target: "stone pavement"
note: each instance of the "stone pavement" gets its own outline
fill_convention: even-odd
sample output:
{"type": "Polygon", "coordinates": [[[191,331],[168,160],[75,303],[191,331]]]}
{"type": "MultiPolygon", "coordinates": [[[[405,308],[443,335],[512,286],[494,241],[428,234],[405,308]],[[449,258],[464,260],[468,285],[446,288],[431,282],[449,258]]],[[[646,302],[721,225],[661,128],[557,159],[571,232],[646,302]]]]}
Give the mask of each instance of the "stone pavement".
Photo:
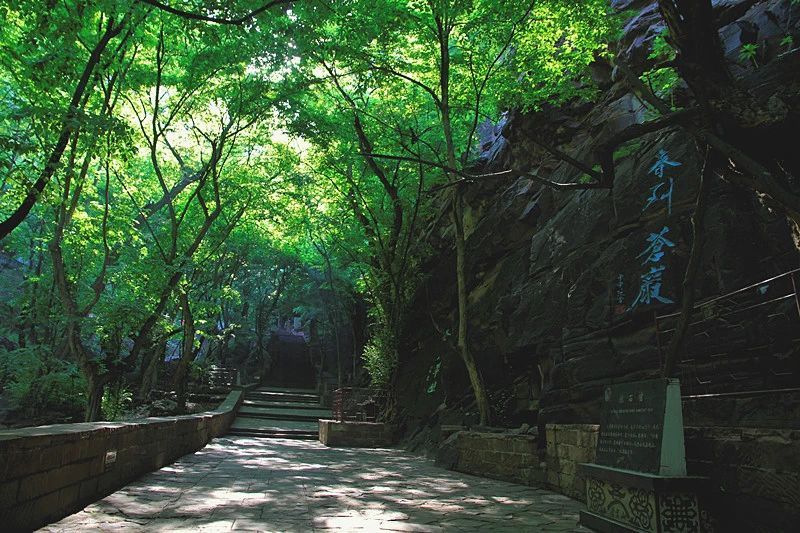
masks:
{"type": "Polygon", "coordinates": [[[215,440],[203,449],[155,472],[149,474],[79,512],[43,529],[48,532],[77,531],[220,531],[238,530],[290,532],[332,531],[389,531],[586,532],[590,530],[576,526],[580,503],[553,492],[444,470],[421,458],[393,449],[380,450],[327,448],[316,442],[280,439],[257,439],[245,437],[226,437],[215,440]]]}

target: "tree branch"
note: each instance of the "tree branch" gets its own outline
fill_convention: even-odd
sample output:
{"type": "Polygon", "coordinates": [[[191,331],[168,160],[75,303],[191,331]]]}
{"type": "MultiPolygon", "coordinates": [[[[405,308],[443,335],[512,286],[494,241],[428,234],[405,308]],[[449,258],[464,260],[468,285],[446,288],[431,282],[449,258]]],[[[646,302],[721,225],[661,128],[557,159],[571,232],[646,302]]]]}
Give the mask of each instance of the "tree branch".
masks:
{"type": "Polygon", "coordinates": [[[176,8],[156,0],[138,0],[142,3],[145,3],[158,9],[184,18],[224,25],[240,25],[256,17],[271,8],[278,5],[284,5],[292,3],[295,0],[273,0],[248,13],[241,17],[232,19],[220,17],[215,17],[191,12],[176,8]]]}
{"type": "Polygon", "coordinates": [[[572,183],[554,182],[531,173],[530,169],[510,169],[498,172],[481,174],[472,174],[432,161],[411,157],[382,154],[362,154],[375,158],[416,163],[441,169],[461,177],[460,179],[427,190],[426,193],[432,193],[449,187],[471,183],[487,179],[503,179],[525,177],[559,190],[573,190],[606,189],[611,187],[607,184],[599,182],[589,183],[572,183]]]}

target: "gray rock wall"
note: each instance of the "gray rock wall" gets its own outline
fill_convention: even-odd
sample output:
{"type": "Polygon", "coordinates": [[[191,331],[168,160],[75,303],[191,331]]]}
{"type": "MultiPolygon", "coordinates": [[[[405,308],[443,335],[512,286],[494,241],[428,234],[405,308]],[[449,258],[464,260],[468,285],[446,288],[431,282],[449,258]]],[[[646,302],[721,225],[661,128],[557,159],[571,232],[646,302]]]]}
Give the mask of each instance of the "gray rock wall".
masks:
{"type": "MultiPolygon", "coordinates": [[[[617,178],[613,190],[556,191],[527,179],[477,184],[468,192],[466,220],[470,290],[470,343],[491,390],[497,425],[598,422],[600,390],[606,382],[638,379],[658,374],[663,359],[653,315],[677,311],[682,297],[680,289],[692,242],[691,218],[698,188],[702,156],[684,132],[671,130],[645,136],[617,153],[617,178]]],[[[418,428],[474,418],[468,380],[454,349],[456,325],[455,270],[449,228],[441,228],[440,253],[427,264],[428,282],[419,290],[404,342],[397,381],[398,403],[413,448],[436,440],[418,428]],[[441,385],[428,394],[427,375],[438,358],[442,360],[441,385]]],[[[705,220],[706,241],[697,287],[699,299],[726,293],[798,267],[798,255],[789,225],[752,193],[715,176],[705,220]]],[[[502,133],[508,145],[501,156],[492,150],[493,168],[531,164],[538,174],[559,182],[577,181],[579,172],[547,154],[530,139],[543,137],[582,161],[592,162],[593,147],[618,130],[648,119],[641,105],[621,82],[606,81],[599,105],[575,104],[509,117],[502,133]]],[[[661,31],[658,14],[644,2],[627,2],[643,11],[630,22],[619,48],[642,69],[651,39],[661,31]]],[[[778,33],[771,21],[787,14],[781,2],[761,2],[738,20],[762,28],[761,38],[773,38],[778,33]]],[[[703,367],[704,376],[723,389],[749,356],[740,353],[728,363],[703,367]]],[[[726,27],[722,32],[730,59],[738,56],[737,33],[726,27]]],[[[684,393],[702,392],[690,366],[683,369],[684,393]]],[[[725,346],[724,335],[714,348],[733,354],[739,345],[725,346]]],[[[735,7],[739,2],[719,2],[718,9],[735,7]]],[[[738,327],[748,329],[746,316],[738,327]]]]}

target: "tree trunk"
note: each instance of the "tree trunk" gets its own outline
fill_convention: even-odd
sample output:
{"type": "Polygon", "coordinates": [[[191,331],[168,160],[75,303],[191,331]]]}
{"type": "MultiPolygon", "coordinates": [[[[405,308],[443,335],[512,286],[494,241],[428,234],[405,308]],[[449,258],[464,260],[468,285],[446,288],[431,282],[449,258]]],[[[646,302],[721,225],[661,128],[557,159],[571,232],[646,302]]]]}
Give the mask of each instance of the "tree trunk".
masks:
{"type": "Polygon", "coordinates": [[[491,424],[491,409],[484,382],[475,360],[469,348],[468,339],[468,314],[467,310],[468,302],[465,256],[466,249],[463,222],[463,202],[460,187],[454,187],[452,216],[455,232],[457,289],[458,295],[458,334],[457,343],[460,355],[466,367],[472,388],[475,395],[480,417],[480,424],[485,426],[491,424]]]}
{"type": "Polygon", "coordinates": [[[356,335],[355,318],[351,316],[350,324],[351,328],[352,344],[352,371],[350,383],[350,387],[355,387],[356,382],[356,378],[357,362],[359,353],[358,348],[358,344],[356,339],[356,335]]]}
{"type": "Polygon", "coordinates": [[[160,350],[162,343],[160,338],[152,343],[146,354],[143,357],[143,364],[141,374],[141,384],[139,392],[139,398],[145,400],[149,397],[150,393],[157,384],[159,371],[163,358],[163,354],[160,350]]]}
{"type": "Polygon", "coordinates": [[[195,332],[194,323],[187,292],[183,291],[181,294],[181,301],[184,327],[181,354],[176,371],[173,384],[177,397],[177,408],[179,412],[184,412],[186,408],[187,386],[187,380],[188,368],[194,354],[194,340],[195,332]]]}
{"type": "Polygon", "coordinates": [[[713,170],[720,159],[713,149],[707,147],[694,210],[691,220],[693,232],[693,238],[689,260],[687,264],[682,287],[682,301],[680,315],[675,328],[675,332],[670,342],[664,363],[663,374],[667,378],[672,377],[685,345],[685,341],[691,319],[695,301],[695,291],[696,279],[699,272],[702,258],[702,252],[705,242],[704,219],[708,196],[712,185],[712,178],[713,170]]]}
{"type": "Polygon", "coordinates": [[[92,422],[102,420],[102,413],[101,409],[105,383],[103,379],[99,376],[96,371],[92,372],[83,371],[86,373],[88,394],[84,422],[92,422]]]}
{"type": "MultiPolygon", "coordinates": [[[[457,184],[452,187],[452,203],[451,216],[453,224],[456,255],[456,268],[458,303],[458,329],[457,344],[461,358],[465,364],[479,411],[481,425],[489,425],[491,421],[491,409],[484,382],[475,360],[469,348],[468,329],[468,298],[466,274],[466,241],[463,223],[463,201],[462,186],[457,184]]],[[[441,94],[438,105],[443,132],[446,144],[447,162],[451,169],[458,169],[451,118],[449,95],[450,65],[450,33],[453,29],[439,15],[435,14],[440,55],[439,80],[441,94]]],[[[451,183],[458,181],[458,177],[447,170],[448,179],[451,183]]]]}
{"type": "Polygon", "coordinates": [[[329,311],[329,318],[334,335],[336,351],[337,371],[337,383],[339,388],[343,388],[343,366],[340,342],[340,337],[339,330],[335,314],[329,311]]]}
{"type": "Polygon", "coordinates": [[[86,101],[84,96],[90,85],[95,68],[100,61],[103,53],[111,40],[121,32],[125,24],[125,20],[120,21],[119,26],[112,19],[108,24],[102,36],[91,52],[78,83],[75,88],[68,108],[61,123],[61,129],[59,137],[50,154],[38,178],[18,208],[5,220],[0,223],[0,241],[23,222],[43,192],[59,165],[62,157],[75,127],[75,119],[80,114],[81,103],[86,101]]]}

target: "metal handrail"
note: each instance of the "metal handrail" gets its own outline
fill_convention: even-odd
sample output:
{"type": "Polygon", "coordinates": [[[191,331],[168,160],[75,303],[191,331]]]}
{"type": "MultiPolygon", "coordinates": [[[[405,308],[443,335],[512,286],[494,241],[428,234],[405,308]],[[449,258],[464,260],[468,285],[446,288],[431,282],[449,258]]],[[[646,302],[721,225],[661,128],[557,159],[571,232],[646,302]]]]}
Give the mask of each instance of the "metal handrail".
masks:
{"type": "MultiPolygon", "coordinates": [[[[692,311],[704,307],[733,296],[764,285],[772,282],[783,277],[789,277],[792,282],[795,297],[800,298],[794,278],[794,274],[800,274],[800,268],[788,271],[781,274],[736,290],[710,299],[694,305],[692,311]]],[[[657,315],[656,320],[675,317],[680,315],[680,312],[663,315],[657,315]]],[[[798,300],[798,309],[800,312],[800,300],[798,300]]],[[[790,294],[785,296],[792,296],[790,294]]]]}
{"type": "MultiPolygon", "coordinates": [[[[800,294],[796,277],[800,272],[799,268],[794,269],[722,295],[711,298],[693,306],[689,313],[686,346],[680,362],[681,374],[688,379],[687,386],[692,389],[692,384],[708,391],[714,390],[737,389],[737,394],[754,387],[792,387],[798,384],[794,378],[800,365],[795,367],[796,347],[800,338],[795,335],[792,324],[800,318],[800,294]],[[748,311],[765,320],[757,322],[765,328],[767,343],[755,345],[738,317],[748,311]],[[778,347],[785,342],[794,347],[791,361],[776,362],[769,358],[764,359],[763,349],[775,343],[778,347]],[[732,327],[738,331],[734,342],[723,343],[724,349],[720,352],[720,346],[716,338],[716,333],[728,331],[732,327]],[[788,322],[789,329],[780,325],[776,335],[768,336],[775,317],[780,322],[788,322]],[[785,307],[794,298],[797,315],[785,307]],[[752,370],[742,369],[740,365],[753,360],[752,370]],[[769,306],[778,306],[780,312],[771,312],[769,306]],[[745,298],[740,297],[753,290],[758,290],[745,298]],[[724,366],[716,368],[715,360],[724,366]],[[774,282],[785,279],[788,284],[774,282]]],[[[675,319],[680,316],[680,312],[661,315],[653,314],[657,345],[662,358],[669,339],[676,331],[675,319]]]]}
{"type": "Polygon", "coordinates": [[[372,389],[351,387],[343,387],[333,391],[333,402],[332,409],[334,419],[338,421],[363,421],[374,422],[378,420],[386,402],[386,396],[384,392],[372,389]]]}

